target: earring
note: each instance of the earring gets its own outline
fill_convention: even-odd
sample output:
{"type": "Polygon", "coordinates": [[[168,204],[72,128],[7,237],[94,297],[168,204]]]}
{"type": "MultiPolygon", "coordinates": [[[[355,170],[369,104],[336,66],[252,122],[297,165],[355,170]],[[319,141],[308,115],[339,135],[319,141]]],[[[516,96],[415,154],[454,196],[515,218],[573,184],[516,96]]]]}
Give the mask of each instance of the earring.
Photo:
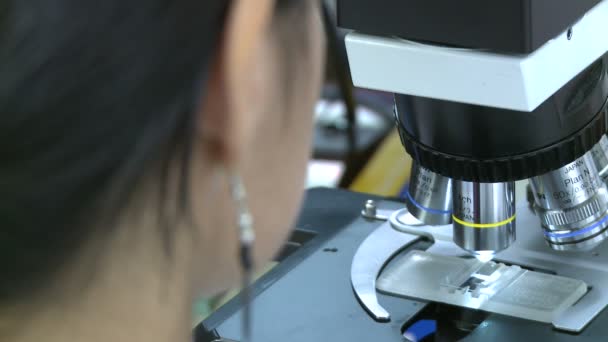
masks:
{"type": "MultiPolygon", "coordinates": [[[[253,220],[248,207],[246,190],[242,179],[238,173],[233,173],[230,177],[230,185],[232,198],[236,208],[237,220],[240,243],[242,247],[252,248],[255,238],[255,233],[253,227],[253,220]]],[[[253,267],[252,260],[241,260],[241,265],[248,269],[253,267]]]]}
{"type": "Polygon", "coordinates": [[[253,226],[253,219],[249,210],[246,191],[242,179],[238,173],[231,173],[229,179],[230,189],[232,197],[236,210],[239,239],[239,255],[242,274],[242,290],[241,295],[243,307],[242,326],[242,333],[241,340],[244,342],[249,342],[251,335],[251,296],[250,283],[254,266],[252,254],[253,244],[255,240],[255,232],[253,226]]]}

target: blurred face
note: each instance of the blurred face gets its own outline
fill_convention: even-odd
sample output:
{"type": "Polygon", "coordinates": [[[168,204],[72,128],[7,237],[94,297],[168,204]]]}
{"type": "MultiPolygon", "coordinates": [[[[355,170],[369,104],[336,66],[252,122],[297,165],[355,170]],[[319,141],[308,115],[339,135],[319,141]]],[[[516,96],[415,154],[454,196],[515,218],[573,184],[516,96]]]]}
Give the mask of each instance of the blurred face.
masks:
{"type": "MultiPolygon", "coordinates": [[[[205,169],[210,163],[231,164],[227,167],[234,169],[244,178],[256,234],[254,252],[257,266],[263,265],[276,253],[289,233],[300,205],[310,151],[313,121],[313,108],[320,91],[324,61],[324,39],[319,6],[316,1],[301,0],[274,11],[269,17],[269,21],[258,41],[254,43],[251,55],[237,75],[222,82],[222,75],[218,76],[218,83],[230,83],[230,79],[238,79],[236,86],[225,85],[225,92],[212,90],[204,113],[203,125],[212,126],[220,119],[225,125],[217,129],[221,132],[227,132],[228,137],[218,137],[224,147],[219,152],[219,160],[206,158],[200,167],[205,169]],[[211,120],[216,112],[228,113],[229,117],[211,120]],[[217,98],[226,99],[223,105],[217,98]]],[[[205,293],[209,294],[231,285],[238,279],[239,269],[237,254],[238,240],[234,206],[229,194],[224,170],[208,178],[206,183],[194,190],[197,218],[203,231],[202,245],[197,246],[200,269],[213,272],[202,276],[201,284],[205,293]],[[197,189],[214,189],[203,193],[197,193],[197,189]]],[[[218,131],[207,132],[213,137],[218,131]]]]}
{"type": "MultiPolygon", "coordinates": [[[[203,88],[201,106],[195,114],[194,140],[188,156],[189,179],[182,183],[181,154],[175,157],[181,163],[160,178],[160,168],[139,180],[140,191],[120,214],[120,227],[108,229],[105,225],[116,221],[102,218],[91,223],[96,228],[70,257],[54,279],[44,282],[45,292],[28,297],[28,304],[0,309],[0,340],[15,321],[20,341],[64,341],[68,335],[74,340],[85,341],[119,340],[174,341],[175,328],[190,320],[191,295],[211,295],[238,284],[240,270],[239,257],[239,240],[234,199],[230,195],[229,175],[238,174],[243,178],[256,233],[254,252],[256,266],[263,266],[279,249],[289,232],[300,204],[311,143],[313,107],[319,93],[323,68],[324,46],[318,2],[308,0],[278,0],[286,4],[276,7],[275,0],[215,0],[214,5],[230,4],[227,15],[203,88]],[[183,192],[172,191],[182,184],[190,186],[189,217],[181,221],[182,227],[172,227],[170,239],[153,229],[159,222],[159,203],[167,206],[166,219],[183,213],[171,205],[183,192]],[[157,183],[161,178],[168,181],[161,190],[157,183]],[[92,282],[92,269],[99,273],[92,282]],[[134,307],[139,311],[131,316],[134,307]]],[[[51,198],[74,200],[75,185],[84,184],[87,190],[92,180],[106,177],[105,155],[94,152],[76,161],[78,154],[58,149],[66,144],[62,141],[42,153],[33,147],[35,158],[65,160],[78,166],[65,167],[65,173],[42,180],[56,189],[72,181],[69,177],[80,167],[96,175],[70,185],[51,198]]],[[[71,79],[50,102],[62,102],[57,108],[69,108],[67,117],[76,122],[68,130],[69,135],[80,136],[80,113],[62,100],[73,92],[78,95],[77,82],[71,79]]],[[[27,193],[23,200],[52,218],[62,214],[49,213],[54,207],[63,208],[63,204],[34,202],[27,193]]],[[[26,229],[22,233],[20,219],[7,218],[9,224],[15,223],[16,231],[8,231],[9,240],[28,239],[33,233],[26,229]]],[[[96,75],[114,66],[114,58],[97,69],[98,56],[85,49],[82,56],[93,55],[95,68],[89,73],[96,75]]],[[[82,237],[70,226],[65,235],[66,247],[82,237]]],[[[55,63],[36,63],[23,74],[29,77],[47,65],[53,70],[55,63]]],[[[24,265],[33,265],[40,255],[25,249],[24,265]]],[[[64,137],[55,133],[41,136],[33,146],[64,137]]],[[[116,203],[99,203],[91,199],[91,209],[112,209],[116,203]]],[[[9,121],[9,126],[28,125],[36,116],[9,121]]],[[[89,219],[89,214],[74,217],[57,225],[63,229],[64,224],[89,219]]],[[[78,71],[89,65],[83,56],[74,70],[78,71]]],[[[94,114],[107,107],[113,109],[114,102],[99,104],[94,114]]],[[[38,115],[39,103],[23,107],[38,115]]],[[[57,78],[55,73],[40,77],[47,83],[57,78]]],[[[103,136],[112,130],[106,127],[92,136],[103,136]]],[[[14,256],[23,251],[9,249],[9,261],[14,256]]],[[[179,15],[182,10],[177,2],[172,8],[179,15]]],[[[156,126],[141,132],[157,134],[156,126]]],[[[164,25],[177,25],[171,16],[164,25]]],[[[140,71],[126,75],[125,79],[140,75],[140,71]]],[[[23,164],[30,168],[30,159],[25,156],[23,164]]],[[[105,189],[112,201],[114,189],[105,189]]],[[[160,3],[147,9],[156,13],[160,3]]],[[[96,82],[89,91],[96,92],[99,88],[96,82]]],[[[36,270],[25,270],[26,279],[36,270]]],[[[25,180],[36,179],[28,171],[25,180]]],[[[92,76],[84,73],[82,84],[92,76]]],[[[124,121],[111,121],[112,128],[124,121]]],[[[31,247],[33,251],[41,245],[33,242],[31,247]]],[[[30,30],[18,28],[29,36],[30,30]]],[[[83,154],[96,149],[87,147],[83,154]]],[[[110,83],[101,82],[103,90],[110,83]]],[[[53,250],[61,245],[54,241],[53,250]]],[[[106,151],[116,153],[113,146],[106,151]]],[[[184,43],[191,44],[189,35],[184,43]]],[[[134,50],[140,51],[135,40],[134,50]]],[[[175,37],[177,47],[181,37],[175,37]]],[[[116,183],[123,186],[121,178],[116,183]]]]}

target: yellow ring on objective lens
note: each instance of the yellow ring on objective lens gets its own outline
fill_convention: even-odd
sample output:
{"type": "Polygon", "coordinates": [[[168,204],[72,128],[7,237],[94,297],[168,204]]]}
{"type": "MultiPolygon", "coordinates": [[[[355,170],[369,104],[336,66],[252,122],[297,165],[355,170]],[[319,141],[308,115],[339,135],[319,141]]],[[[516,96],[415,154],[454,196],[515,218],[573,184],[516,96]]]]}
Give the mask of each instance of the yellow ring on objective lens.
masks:
{"type": "Polygon", "coordinates": [[[458,218],[454,215],[452,215],[453,220],[461,225],[473,228],[494,228],[505,225],[515,220],[516,214],[511,217],[505,220],[496,223],[482,224],[472,223],[464,221],[458,218]]]}

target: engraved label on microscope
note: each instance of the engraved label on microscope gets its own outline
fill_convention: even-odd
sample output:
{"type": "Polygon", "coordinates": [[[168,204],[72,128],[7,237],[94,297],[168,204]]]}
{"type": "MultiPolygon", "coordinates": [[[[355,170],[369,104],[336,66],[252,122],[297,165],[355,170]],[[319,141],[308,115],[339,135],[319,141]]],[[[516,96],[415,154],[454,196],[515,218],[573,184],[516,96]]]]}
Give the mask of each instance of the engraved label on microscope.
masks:
{"type": "Polygon", "coordinates": [[[553,192],[553,197],[556,199],[563,199],[567,197],[568,197],[568,193],[564,191],[553,192]]]}
{"type": "Polygon", "coordinates": [[[419,177],[420,178],[422,182],[429,183],[431,183],[432,179],[431,177],[425,174],[420,174],[419,177]]]}
{"type": "Polygon", "coordinates": [[[578,203],[585,200],[594,194],[599,182],[599,177],[596,177],[584,164],[584,160],[580,160],[570,165],[566,169],[565,174],[569,174],[568,178],[563,179],[563,189],[558,191],[553,192],[553,198],[567,205],[578,203]],[[576,170],[576,174],[569,173],[576,170]],[[583,167],[579,167],[582,163],[583,167]]]}
{"type": "Polygon", "coordinates": [[[471,222],[475,222],[474,214],[472,213],[461,213],[461,215],[460,219],[464,220],[465,221],[471,222]]]}
{"type": "Polygon", "coordinates": [[[475,214],[473,209],[471,206],[472,202],[473,202],[471,198],[467,196],[463,196],[462,194],[458,194],[457,197],[458,200],[457,203],[454,203],[455,208],[455,212],[458,218],[465,221],[471,222],[475,222],[475,214]]]}
{"type": "Polygon", "coordinates": [[[427,171],[421,171],[418,175],[417,179],[417,183],[416,190],[419,197],[427,198],[431,197],[439,191],[434,187],[433,181],[433,177],[429,175],[427,171]]]}
{"type": "Polygon", "coordinates": [[[564,180],[564,184],[566,187],[571,186],[573,186],[584,181],[589,175],[590,174],[588,170],[586,168],[584,171],[583,169],[583,174],[579,174],[578,176],[570,178],[568,178],[564,180]]]}
{"type": "Polygon", "coordinates": [[[472,199],[470,197],[464,196],[460,194],[458,194],[457,197],[459,201],[463,204],[470,204],[472,203],[472,199]]]}
{"type": "Polygon", "coordinates": [[[584,160],[582,159],[580,159],[564,167],[565,174],[567,174],[573,171],[575,171],[581,166],[584,164],[584,160]]]}

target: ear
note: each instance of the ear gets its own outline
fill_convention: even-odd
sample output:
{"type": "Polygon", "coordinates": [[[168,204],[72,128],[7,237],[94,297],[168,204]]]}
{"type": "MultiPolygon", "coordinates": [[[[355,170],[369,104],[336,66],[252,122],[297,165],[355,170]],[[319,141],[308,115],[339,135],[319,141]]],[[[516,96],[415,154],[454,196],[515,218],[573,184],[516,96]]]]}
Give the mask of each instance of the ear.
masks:
{"type": "Polygon", "coordinates": [[[255,131],[256,113],[248,113],[248,108],[251,104],[251,72],[255,67],[256,55],[262,47],[272,18],[274,4],[274,0],[234,0],[229,8],[223,36],[214,62],[212,66],[201,113],[202,117],[199,121],[208,152],[216,159],[227,167],[236,167],[241,153],[241,147],[245,145],[255,131]]]}

